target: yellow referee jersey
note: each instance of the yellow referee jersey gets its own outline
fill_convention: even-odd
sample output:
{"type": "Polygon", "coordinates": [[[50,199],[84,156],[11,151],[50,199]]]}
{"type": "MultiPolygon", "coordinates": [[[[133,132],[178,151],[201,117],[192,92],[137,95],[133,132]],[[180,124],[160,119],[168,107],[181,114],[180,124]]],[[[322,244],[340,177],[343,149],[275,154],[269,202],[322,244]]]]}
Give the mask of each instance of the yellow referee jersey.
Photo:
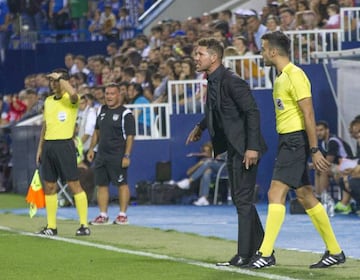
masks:
{"type": "Polygon", "coordinates": [[[69,93],[64,93],[61,99],[56,100],[54,94],[46,98],[44,106],[44,120],[46,124],[46,128],[44,138],[46,140],[57,140],[70,139],[73,137],[77,115],[78,107],[78,102],[74,104],[71,102],[69,93]]]}
{"type": "Polygon", "coordinates": [[[311,97],[311,85],[304,71],[290,62],[289,64],[285,66],[281,74],[276,79],[274,83],[273,95],[276,117],[276,128],[278,133],[281,134],[293,132],[305,129],[304,116],[297,102],[305,98],[311,97]]]}

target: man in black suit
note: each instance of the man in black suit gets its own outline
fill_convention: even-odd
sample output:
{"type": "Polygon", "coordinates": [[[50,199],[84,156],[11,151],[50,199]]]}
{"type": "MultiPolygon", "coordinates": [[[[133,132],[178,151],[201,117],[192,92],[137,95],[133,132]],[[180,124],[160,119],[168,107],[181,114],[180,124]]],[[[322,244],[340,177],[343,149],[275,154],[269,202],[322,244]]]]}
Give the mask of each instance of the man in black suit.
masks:
{"type": "Polygon", "coordinates": [[[224,48],[220,42],[213,38],[199,39],[195,52],[195,63],[198,72],[205,71],[208,77],[208,84],[205,117],[190,133],[185,144],[200,140],[203,130],[208,129],[213,144],[215,156],[226,151],[228,152],[228,160],[227,164],[231,189],[232,199],[237,209],[238,217],[238,246],[237,253],[230,261],[216,264],[225,266],[230,265],[241,267],[246,266],[262,241],[264,233],[263,228],[256,209],[253,203],[253,198],[259,159],[266,150],[266,146],[260,131],[260,118],[258,108],[247,83],[236,74],[222,65],[222,60],[224,48]]]}

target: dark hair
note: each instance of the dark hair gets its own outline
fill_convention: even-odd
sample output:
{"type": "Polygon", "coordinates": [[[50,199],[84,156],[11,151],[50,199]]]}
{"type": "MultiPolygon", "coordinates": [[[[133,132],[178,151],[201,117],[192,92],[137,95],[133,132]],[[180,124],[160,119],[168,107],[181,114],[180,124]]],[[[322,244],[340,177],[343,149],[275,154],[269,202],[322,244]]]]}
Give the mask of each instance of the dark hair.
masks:
{"type": "Polygon", "coordinates": [[[37,93],[36,89],[32,88],[27,88],[25,91],[26,94],[33,94],[37,95],[37,93]]]}
{"type": "Polygon", "coordinates": [[[119,90],[120,92],[119,84],[117,83],[112,82],[110,83],[109,83],[105,85],[105,89],[110,88],[116,88],[118,92],[119,90]]]}
{"type": "Polygon", "coordinates": [[[82,61],[85,65],[86,63],[86,59],[84,55],[78,55],[74,57],[76,58],[74,59],[82,61]]]}
{"type": "Polygon", "coordinates": [[[139,95],[143,95],[143,89],[141,85],[141,84],[133,82],[132,81],[129,85],[129,86],[133,86],[133,87],[137,93],[136,97],[141,96],[139,95]]]}
{"type": "Polygon", "coordinates": [[[205,47],[218,55],[219,58],[222,59],[224,51],[224,47],[223,44],[216,39],[214,38],[203,38],[199,40],[198,39],[197,45],[205,47]]]}
{"type": "Polygon", "coordinates": [[[134,77],[135,75],[135,67],[133,66],[128,66],[123,69],[123,73],[129,76],[134,77]]]}
{"type": "Polygon", "coordinates": [[[269,42],[269,46],[275,48],[279,49],[279,54],[285,56],[289,56],[290,52],[290,46],[291,42],[288,36],[282,32],[280,31],[274,31],[276,32],[266,33],[264,34],[261,39],[269,42]]]}
{"type": "Polygon", "coordinates": [[[329,125],[327,121],[323,120],[321,120],[317,122],[316,125],[317,126],[322,126],[326,129],[329,129],[329,125]]]}
{"type": "Polygon", "coordinates": [[[122,82],[118,83],[119,87],[124,86],[128,87],[129,86],[129,82],[127,81],[120,81],[122,82]]]}
{"type": "Polygon", "coordinates": [[[286,9],[281,10],[280,14],[287,13],[288,13],[293,16],[295,15],[295,11],[293,9],[289,8],[284,8],[286,9]]]}

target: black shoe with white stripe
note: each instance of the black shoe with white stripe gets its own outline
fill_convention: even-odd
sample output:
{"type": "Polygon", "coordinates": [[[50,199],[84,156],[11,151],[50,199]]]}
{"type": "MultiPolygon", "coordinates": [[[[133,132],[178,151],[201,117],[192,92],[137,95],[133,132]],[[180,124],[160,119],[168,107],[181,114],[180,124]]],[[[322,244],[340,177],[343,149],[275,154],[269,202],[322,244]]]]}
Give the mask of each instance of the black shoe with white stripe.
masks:
{"type": "Polygon", "coordinates": [[[85,227],[84,225],[80,225],[82,226],[77,230],[75,235],[78,236],[88,236],[90,235],[90,231],[89,227],[85,227]]]}
{"type": "Polygon", "coordinates": [[[326,251],[319,262],[313,264],[308,268],[326,268],[334,265],[338,265],[344,263],[345,263],[346,259],[344,252],[342,251],[338,254],[330,254],[330,252],[328,251],[326,251]]]}
{"type": "Polygon", "coordinates": [[[48,228],[47,226],[45,227],[40,231],[36,234],[51,236],[56,236],[57,234],[57,229],[48,228]]]}
{"type": "Polygon", "coordinates": [[[276,260],[274,254],[274,250],[272,253],[269,257],[264,257],[261,252],[257,251],[251,260],[248,266],[251,269],[259,269],[272,266],[276,264],[276,260]]]}

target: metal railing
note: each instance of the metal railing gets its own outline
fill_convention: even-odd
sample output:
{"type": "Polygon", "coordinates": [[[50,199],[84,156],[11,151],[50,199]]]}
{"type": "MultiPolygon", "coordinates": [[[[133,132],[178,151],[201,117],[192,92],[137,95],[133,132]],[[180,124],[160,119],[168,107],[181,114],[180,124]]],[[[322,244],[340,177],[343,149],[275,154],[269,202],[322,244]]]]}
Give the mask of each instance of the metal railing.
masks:
{"type": "Polygon", "coordinates": [[[170,113],[175,114],[186,113],[184,114],[193,113],[204,113],[204,108],[206,93],[207,84],[207,80],[201,79],[196,80],[172,80],[168,81],[167,89],[168,95],[168,101],[170,105],[170,113]]]}
{"type": "Polygon", "coordinates": [[[126,107],[132,110],[135,120],[136,135],[135,139],[139,140],[146,139],[170,139],[170,105],[167,103],[151,103],[149,104],[127,104],[126,107]]]}
{"type": "Polygon", "coordinates": [[[245,56],[228,56],[224,58],[224,66],[231,68],[235,72],[241,76],[249,85],[251,89],[268,89],[273,87],[271,81],[274,80],[275,75],[275,71],[270,71],[271,67],[264,67],[263,59],[261,55],[247,55],[245,56]],[[273,77],[270,76],[273,75],[273,77]]]}
{"type": "Polygon", "coordinates": [[[311,58],[311,52],[329,51],[338,51],[342,49],[341,42],[340,38],[342,33],[341,29],[318,29],[314,30],[299,30],[289,31],[283,32],[288,35],[291,40],[291,48],[290,55],[291,61],[297,64],[307,64],[316,63],[320,62],[315,58],[311,58]]]}
{"type": "Polygon", "coordinates": [[[340,27],[342,31],[342,41],[360,41],[360,7],[348,7],[344,8],[340,8],[340,27]]]}

